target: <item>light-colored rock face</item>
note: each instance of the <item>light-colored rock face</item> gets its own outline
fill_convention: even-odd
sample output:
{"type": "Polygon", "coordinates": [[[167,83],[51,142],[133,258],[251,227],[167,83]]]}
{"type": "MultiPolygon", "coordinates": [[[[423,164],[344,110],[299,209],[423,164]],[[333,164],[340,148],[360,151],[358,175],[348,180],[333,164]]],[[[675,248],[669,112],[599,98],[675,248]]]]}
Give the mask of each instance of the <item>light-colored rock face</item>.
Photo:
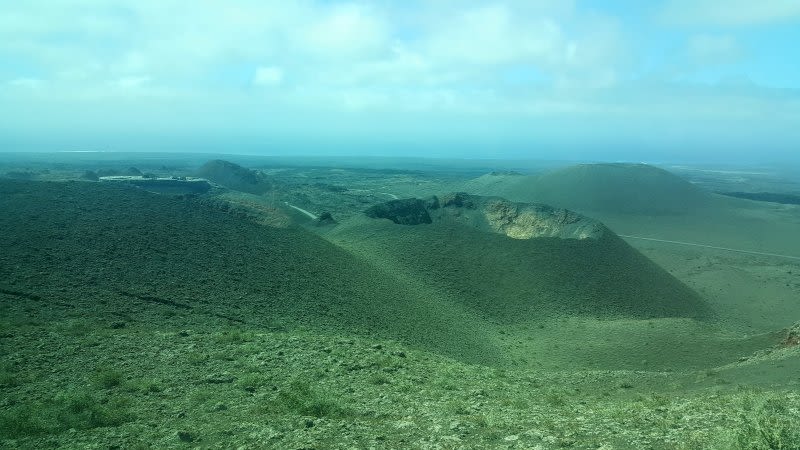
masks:
{"type": "Polygon", "coordinates": [[[446,194],[440,197],[434,197],[426,201],[427,209],[430,213],[433,222],[446,221],[456,222],[477,228],[483,231],[501,234],[516,239],[530,239],[542,237],[553,237],[565,239],[599,239],[607,230],[600,222],[571,211],[542,204],[513,202],[499,197],[482,197],[461,192],[446,194]]]}
{"type": "Polygon", "coordinates": [[[569,210],[533,203],[517,203],[498,197],[485,197],[459,192],[424,199],[406,199],[396,200],[373,206],[365,212],[368,217],[390,219],[397,224],[414,225],[435,224],[441,222],[453,222],[476,228],[485,232],[501,234],[514,239],[554,238],[569,239],[600,239],[608,230],[602,223],[569,210]]]}
{"type": "Polygon", "coordinates": [[[484,216],[490,228],[494,231],[515,239],[529,239],[539,237],[556,237],[568,239],[596,239],[602,236],[604,227],[599,223],[568,210],[552,208],[544,205],[520,204],[501,199],[492,199],[487,201],[483,209],[484,216]]]}

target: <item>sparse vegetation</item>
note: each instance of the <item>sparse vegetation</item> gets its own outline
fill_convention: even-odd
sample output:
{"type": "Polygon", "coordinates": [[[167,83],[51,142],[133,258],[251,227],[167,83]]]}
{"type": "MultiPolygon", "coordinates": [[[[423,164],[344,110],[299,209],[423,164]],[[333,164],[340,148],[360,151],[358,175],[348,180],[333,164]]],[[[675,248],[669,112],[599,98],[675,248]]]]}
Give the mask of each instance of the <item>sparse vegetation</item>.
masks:
{"type": "Polygon", "coordinates": [[[18,375],[12,368],[9,364],[0,365],[0,389],[9,388],[17,386],[20,382],[18,375]]]}
{"type": "Polygon", "coordinates": [[[742,413],[742,424],[736,435],[736,443],[741,449],[764,450],[800,450],[800,410],[797,405],[789,405],[785,400],[774,396],[769,395],[764,398],[755,398],[749,401],[750,407],[742,413]]]}
{"type": "Polygon", "coordinates": [[[310,383],[299,379],[295,379],[287,386],[280,389],[272,405],[277,411],[285,411],[304,416],[311,416],[319,418],[324,417],[332,417],[341,416],[347,413],[347,409],[330,394],[318,388],[312,387],[310,383]]]}
{"type": "Polygon", "coordinates": [[[244,390],[248,392],[256,392],[260,388],[267,384],[268,380],[264,375],[257,373],[249,373],[238,378],[237,385],[244,390]]]}
{"type": "Polygon", "coordinates": [[[86,391],[76,390],[71,390],[60,394],[49,400],[39,403],[27,403],[13,406],[0,412],[0,437],[13,438],[59,432],[71,429],[82,430],[103,427],[117,427],[133,419],[127,401],[121,398],[99,398],[86,391]]]}
{"type": "Polygon", "coordinates": [[[110,389],[118,387],[124,382],[124,376],[121,371],[111,368],[102,368],[94,373],[93,380],[97,386],[104,389],[110,389]]]}
{"type": "MultiPolygon", "coordinates": [[[[584,298],[576,278],[559,278],[574,271],[552,256],[557,243],[521,248],[515,240],[484,240],[480,233],[465,230],[463,247],[451,238],[464,230],[430,228],[428,235],[417,235],[392,224],[349,228],[351,216],[334,211],[341,224],[313,229],[335,241],[335,245],[300,227],[264,227],[184,198],[174,198],[101,183],[72,183],[21,188],[0,182],[0,206],[16,213],[0,216],[0,229],[15,231],[14,239],[0,240],[0,351],[10,356],[0,367],[0,448],[173,446],[291,448],[515,447],[520,448],[646,448],[662,442],[668,448],[797,449],[800,398],[777,379],[773,388],[744,393],[735,387],[757,378],[764,368],[792,375],[798,349],[765,335],[746,339],[712,336],[703,321],[654,315],[644,306],[646,321],[632,312],[598,320],[592,315],[575,317],[563,308],[504,310],[513,301],[530,306],[531,299],[562,307],[555,292],[591,303],[594,291],[606,289],[607,277],[598,276],[584,298]],[[540,299],[532,288],[541,274],[554,274],[540,299]],[[531,254],[551,271],[532,272],[531,254]],[[768,348],[737,365],[739,355],[768,348]],[[509,278],[492,278],[502,270],[509,278]]],[[[345,195],[361,209],[390,197],[377,191],[358,198],[351,190],[326,189],[318,195],[345,195]]],[[[614,247],[602,247],[608,259],[586,258],[585,273],[603,272],[602,261],[613,261],[614,247]]],[[[641,268],[636,257],[626,267],[641,268]]]]}

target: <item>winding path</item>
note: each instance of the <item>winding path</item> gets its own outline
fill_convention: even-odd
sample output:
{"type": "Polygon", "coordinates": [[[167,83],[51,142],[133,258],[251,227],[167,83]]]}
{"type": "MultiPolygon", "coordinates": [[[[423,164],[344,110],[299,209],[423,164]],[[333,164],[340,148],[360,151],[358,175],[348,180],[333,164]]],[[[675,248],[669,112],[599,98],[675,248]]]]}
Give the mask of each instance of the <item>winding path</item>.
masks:
{"type": "Polygon", "coordinates": [[[284,202],[286,205],[304,214],[312,219],[317,219],[318,217],[312,213],[306,210],[296,206],[292,205],[287,202],[284,202]]]}
{"type": "Polygon", "coordinates": [[[624,238],[674,244],[679,245],[699,247],[748,254],[763,256],[779,257],[796,260],[800,260],[800,257],[796,256],[787,255],[763,252],[745,250],[701,244],[678,241],[667,240],[637,236],[619,234],[619,236],[624,238]]]}

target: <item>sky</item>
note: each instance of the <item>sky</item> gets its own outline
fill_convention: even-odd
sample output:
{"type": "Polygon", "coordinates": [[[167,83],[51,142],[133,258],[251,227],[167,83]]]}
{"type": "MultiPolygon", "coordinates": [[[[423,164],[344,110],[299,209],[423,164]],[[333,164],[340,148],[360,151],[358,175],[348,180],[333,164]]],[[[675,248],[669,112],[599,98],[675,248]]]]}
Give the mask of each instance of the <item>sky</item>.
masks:
{"type": "Polygon", "coordinates": [[[353,2],[298,0],[179,1],[171,0],[27,0],[0,4],[0,151],[193,151],[226,153],[384,155],[489,158],[629,160],[800,160],[800,0],[530,0],[522,1],[424,0],[353,2]]]}

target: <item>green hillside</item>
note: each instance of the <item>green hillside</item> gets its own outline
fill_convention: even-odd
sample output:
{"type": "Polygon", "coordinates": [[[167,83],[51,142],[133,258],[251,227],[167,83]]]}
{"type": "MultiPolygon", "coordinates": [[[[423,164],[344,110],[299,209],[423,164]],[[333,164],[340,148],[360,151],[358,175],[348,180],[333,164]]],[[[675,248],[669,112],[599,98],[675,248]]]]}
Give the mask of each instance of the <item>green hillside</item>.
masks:
{"type": "Polygon", "coordinates": [[[0,392],[0,448],[448,448],[661,448],[653,443],[670,442],[673,448],[759,448],[798,440],[797,405],[798,329],[750,336],[721,332],[706,313],[703,302],[690,290],[590,219],[540,205],[524,206],[457,194],[443,197],[427,217],[394,214],[420,202],[392,202],[372,218],[364,216],[320,230],[324,237],[298,227],[260,225],[221,197],[212,199],[166,196],[112,183],[0,181],[0,392]],[[513,238],[529,227],[567,237],[513,238]],[[574,233],[579,224],[591,233],[574,233]],[[739,381],[761,387],[741,388],[739,381]]]}
{"type": "Polygon", "coordinates": [[[424,283],[441,290],[491,320],[507,323],[571,314],[607,317],[649,318],[658,317],[702,317],[707,311],[699,296],[609,231],[597,239],[565,239],[553,237],[526,239],[513,239],[503,235],[484,231],[445,216],[431,224],[409,225],[397,224],[385,219],[361,219],[341,227],[330,235],[334,241],[361,254],[372,255],[372,260],[392,266],[394,272],[411,273],[424,283]]]}
{"type": "Polygon", "coordinates": [[[641,164],[580,164],[539,175],[525,176],[501,175],[485,175],[468,183],[465,190],[484,195],[497,195],[518,201],[539,202],[580,211],[596,211],[661,215],[685,213],[702,207],[709,202],[709,195],[681,178],[657,167],[641,164]]]}
{"type": "Polygon", "coordinates": [[[37,316],[60,315],[64,310],[105,321],[133,319],[167,321],[209,321],[279,329],[298,325],[360,333],[398,339],[414,345],[472,361],[495,362],[499,359],[475,318],[458,308],[440,303],[409,283],[380,273],[361,260],[303,229],[264,227],[209,206],[204,203],[154,194],[128,187],[84,182],[53,183],[0,181],[0,211],[14,211],[0,215],[0,228],[6,234],[0,245],[0,297],[31,303],[39,307],[37,316]]]}
{"type": "Polygon", "coordinates": [[[688,242],[729,248],[800,256],[800,240],[794,239],[800,220],[800,213],[794,205],[778,205],[735,198],[710,193],[663,169],[643,164],[585,164],[564,168],[540,175],[522,176],[517,175],[489,174],[459,184],[458,189],[481,195],[498,195],[515,201],[540,202],[581,212],[601,221],[618,234],[688,242]]]}
{"type": "Polygon", "coordinates": [[[774,344],[776,338],[766,335],[744,336],[725,330],[716,323],[716,315],[696,293],[608,230],[585,238],[540,237],[515,239],[494,230],[479,218],[480,211],[444,205],[452,198],[464,199],[464,204],[483,205],[490,216],[495,210],[490,206],[497,200],[457,194],[441,197],[438,209],[433,198],[425,201],[431,221],[418,220],[409,226],[409,216],[404,209],[412,208],[419,213],[420,202],[392,200],[379,209],[387,218],[362,217],[350,220],[325,233],[331,241],[357,255],[385,274],[396,274],[450,305],[459,305],[482,318],[484,334],[493,340],[514,365],[554,369],[574,368],[652,370],[684,370],[725,364],[774,344]]]}
{"type": "Polygon", "coordinates": [[[262,194],[273,189],[272,183],[265,176],[258,172],[228,161],[222,160],[212,160],[207,162],[197,170],[196,175],[202,177],[227,188],[243,192],[254,194],[262,194]]]}

